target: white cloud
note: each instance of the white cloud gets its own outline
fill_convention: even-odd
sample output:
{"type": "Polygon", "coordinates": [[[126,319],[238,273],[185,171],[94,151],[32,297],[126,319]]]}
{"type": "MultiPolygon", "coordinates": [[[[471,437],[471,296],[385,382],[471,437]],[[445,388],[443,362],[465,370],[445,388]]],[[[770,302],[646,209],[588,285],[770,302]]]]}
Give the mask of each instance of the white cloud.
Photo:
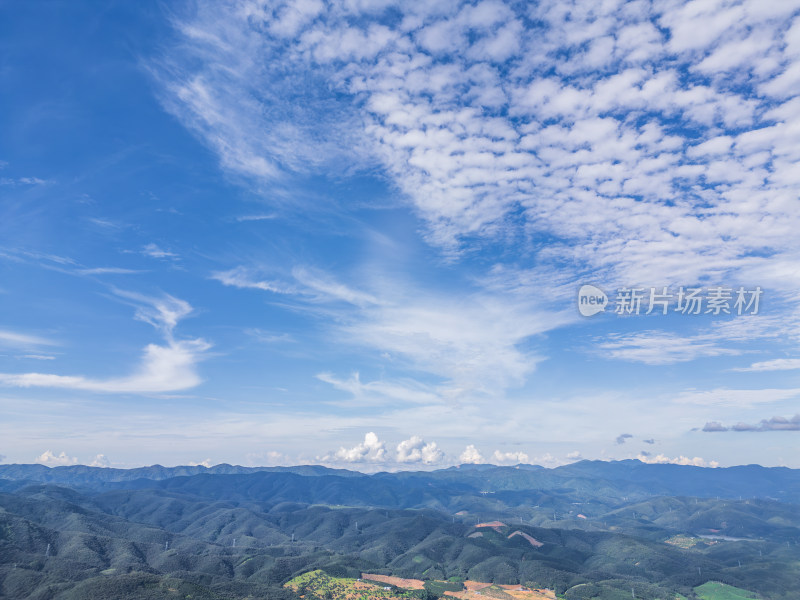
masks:
{"type": "Polygon", "coordinates": [[[759,404],[767,404],[795,398],[800,394],[800,388],[776,389],[736,389],[718,388],[713,390],[701,391],[689,390],[680,394],[674,399],[675,403],[714,406],[749,407],[759,404]]]}
{"type": "Polygon", "coordinates": [[[133,374],[124,377],[103,379],[40,373],[30,373],[16,374],[0,373],[0,384],[21,388],[43,387],[114,393],[154,393],[183,390],[198,386],[202,381],[195,368],[196,364],[211,346],[201,338],[187,341],[172,342],[165,346],[150,343],[145,349],[140,364],[133,374]]]}
{"type": "Polygon", "coordinates": [[[379,300],[370,294],[350,287],[321,272],[314,272],[305,268],[295,268],[292,273],[298,283],[305,287],[305,293],[316,296],[319,300],[336,301],[342,301],[356,306],[363,307],[378,304],[379,300]]]}
{"type": "Polygon", "coordinates": [[[103,454],[97,454],[93,459],[89,466],[94,467],[99,467],[106,468],[110,467],[110,462],[107,457],[103,454]]]}
{"type": "Polygon", "coordinates": [[[147,272],[142,270],[113,267],[97,267],[95,268],[87,268],[79,269],[77,272],[82,275],[93,275],[116,274],[139,274],[147,272]]]}
{"type": "Polygon", "coordinates": [[[60,454],[56,455],[50,450],[47,450],[35,459],[35,462],[49,467],[74,465],[78,463],[77,458],[68,456],[63,450],[60,454]]]}
{"type": "Polygon", "coordinates": [[[791,22],[796,3],[727,2],[646,4],[581,2],[511,6],[499,3],[454,3],[443,11],[411,2],[393,6],[396,16],[388,26],[384,5],[277,2],[266,5],[243,3],[238,11],[205,4],[177,26],[181,39],[155,70],[168,108],[215,151],[228,171],[269,182],[346,162],[363,167],[378,161],[427,224],[427,239],[454,257],[476,242],[515,239],[514,232],[545,232],[560,245],[540,254],[543,264],[555,255],[607,275],[609,282],[671,284],[727,277],[733,282],[761,256],[792,266],[782,255],[800,251],[796,234],[800,215],[792,209],[799,156],[793,141],[800,114],[792,104],[797,74],[798,21],[791,22]],[[531,31],[520,24],[531,19],[542,25],[531,31]],[[516,56],[513,68],[493,62],[516,56]]]}
{"type": "Polygon", "coordinates": [[[568,459],[566,460],[557,457],[548,452],[543,455],[539,456],[533,458],[529,463],[532,464],[544,466],[550,468],[554,468],[566,464],[572,461],[568,459]]]}
{"type": "Polygon", "coordinates": [[[297,461],[292,460],[287,454],[277,451],[271,450],[273,451],[249,453],[247,455],[247,464],[254,466],[279,466],[284,465],[297,464],[297,461]]]}
{"type": "Polygon", "coordinates": [[[88,221],[97,226],[104,229],[109,230],[118,230],[123,226],[118,223],[106,218],[97,218],[93,217],[88,219],[88,221]]]}
{"type": "Polygon", "coordinates": [[[442,380],[434,392],[444,399],[458,402],[498,396],[510,387],[522,385],[541,359],[535,353],[521,349],[523,341],[575,319],[572,313],[558,312],[537,306],[532,298],[517,298],[511,294],[491,293],[462,294],[456,297],[427,293],[410,285],[403,287],[388,285],[375,294],[377,302],[363,306],[357,313],[335,313],[340,324],[336,329],[341,339],[359,346],[366,346],[400,359],[418,371],[434,374],[442,380]]]}
{"type": "Polygon", "coordinates": [[[275,219],[277,215],[273,214],[254,214],[252,215],[244,215],[236,217],[236,221],[241,222],[259,221],[275,219]]]}
{"type": "MultiPolygon", "coordinates": [[[[746,314],[716,321],[707,326],[699,328],[695,334],[683,335],[661,330],[646,330],[641,332],[621,334],[612,333],[597,339],[597,352],[604,357],[653,365],[673,364],[692,361],[702,357],[735,356],[751,351],[753,342],[759,340],[770,341],[785,340],[796,341],[799,321],[797,311],[793,309],[776,314],[746,314]]],[[[772,369],[773,365],[769,362],[758,363],[761,370],[772,369]]],[[[792,362],[778,362],[774,365],[789,366],[792,362]]],[[[756,370],[747,367],[732,369],[741,371],[756,370]]]]}
{"type": "MultiPolygon", "coordinates": [[[[206,2],[177,25],[180,38],[155,69],[166,107],[216,153],[225,171],[275,195],[275,202],[326,210],[280,190],[285,181],[314,172],[341,177],[375,164],[423,222],[426,239],[452,261],[489,249],[501,264],[470,289],[436,294],[401,281],[395,286],[370,273],[360,278],[334,277],[309,267],[293,269],[289,285],[242,266],[213,276],[226,285],[289,295],[292,307],[326,317],[328,335],[342,345],[371,349],[397,367],[423,374],[425,386],[396,376],[340,375],[357,367],[340,366],[317,377],[351,396],[354,403],[389,404],[396,399],[442,417],[448,403],[468,406],[475,397],[501,399],[509,389],[525,384],[541,359],[529,341],[572,320],[531,297],[572,298],[579,276],[589,272],[610,289],[623,285],[688,285],[698,281],[775,285],[776,296],[797,297],[800,215],[796,208],[800,154],[796,142],[800,113],[796,92],[798,33],[795,2],[542,2],[531,5],[403,3],[392,8],[391,20],[380,3],[239,2],[237,12],[206,2]],[[536,286],[558,279],[554,296],[536,286]],[[516,277],[521,280],[511,285],[512,293],[497,288],[516,277]],[[534,278],[520,264],[537,264],[534,278]],[[535,32],[518,24],[537,22],[535,32]],[[514,63],[495,63],[514,54],[514,63]]],[[[735,356],[751,350],[743,342],[798,338],[789,319],[766,329],[764,319],[737,319],[690,335],[656,331],[619,334],[600,340],[600,351],[610,358],[652,365],[678,364],[705,358],[735,356]]],[[[670,417],[703,414],[702,406],[741,406],[791,399],[786,390],[716,390],[686,393],[651,410],[670,417]]],[[[639,419],[659,420],[618,409],[627,422],[614,431],[590,432],[609,440],[622,430],[647,431],[662,439],[663,429],[627,429],[639,419]]],[[[567,433],[572,425],[555,413],[546,418],[567,433]]],[[[444,442],[437,432],[411,426],[408,430],[444,442]]],[[[581,409],[599,421],[608,416],[581,404],[581,409]]],[[[766,360],[752,370],[775,367],[766,360]]]]}
{"type": "Polygon", "coordinates": [[[491,458],[492,462],[502,465],[507,464],[523,464],[529,462],[529,455],[523,452],[502,452],[496,449],[491,458]]]}
{"type": "Polygon", "coordinates": [[[300,29],[324,10],[324,4],[319,0],[293,0],[285,4],[275,11],[274,18],[270,21],[269,26],[271,31],[282,37],[294,37],[300,29]]]}
{"type": "Polygon", "coordinates": [[[44,185],[50,182],[49,181],[35,177],[4,178],[0,178],[0,186],[17,186],[22,185],[29,186],[44,185]]]}
{"type": "Polygon", "coordinates": [[[509,312],[500,312],[505,308],[498,304],[481,307],[480,302],[470,305],[451,305],[417,301],[411,304],[399,304],[371,311],[342,330],[350,340],[410,359],[414,367],[446,378],[452,382],[451,395],[456,396],[460,393],[475,393],[522,383],[535,366],[536,361],[518,350],[516,344],[535,332],[540,323],[525,321],[509,312]]]}
{"type": "Polygon", "coordinates": [[[292,335],[288,333],[278,333],[261,330],[256,328],[246,330],[246,333],[250,335],[259,341],[269,344],[282,343],[292,343],[296,341],[292,335]]]}
{"type": "Polygon", "coordinates": [[[612,335],[597,345],[599,352],[609,358],[638,362],[651,365],[660,365],[691,361],[702,357],[727,356],[740,354],[739,350],[719,346],[720,339],[709,335],[681,336],[669,332],[645,331],[645,332],[623,335],[612,335]]]}
{"type": "Polygon", "coordinates": [[[474,445],[470,444],[465,449],[460,455],[459,460],[461,464],[481,464],[485,462],[484,458],[474,445]]]}
{"type": "Polygon", "coordinates": [[[196,462],[191,461],[187,464],[190,466],[203,466],[207,468],[210,468],[213,464],[210,458],[207,458],[202,461],[196,462]]]}
{"type": "Polygon", "coordinates": [[[151,325],[163,333],[165,337],[170,338],[179,321],[191,315],[193,311],[192,306],[187,302],[167,294],[160,297],[152,297],[137,293],[118,289],[114,289],[114,293],[120,298],[134,305],[136,309],[135,318],[151,325]]]}
{"type": "MultiPolygon", "coordinates": [[[[324,164],[347,170],[351,157],[360,154],[355,116],[332,93],[326,94],[322,85],[312,95],[304,95],[311,80],[321,80],[316,68],[311,67],[301,72],[288,68],[284,35],[295,30],[290,39],[294,44],[303,44],[308,57],[323,60],[332,53],[358,51],[363,48],[353,36],[343,36],[344,28],[329,32],[331,44],[317,44],[317,36],[298,33],[317,12],[298,8],[299,2],[288,2],[280,6],[257,6],[243,1],[235,11],[220,5],[198,5],[192,21],[175,21],[180,50],[169,50],[151,65],[153,75],[163,88],[161,98],[166,109],[174,114],[218,155],[222,167],[231,173],[269,183],[271,193],[292,172],[305,172],[324,164]],[[265,55],[273,56],[273,60],[264,60],[265,55]]],[[[381,36],[368,37],[370,44],[381,36]]]]}
{"type": "Polygon", "coordinates": [[[202,381],[196,370],[196,365],[212,346],[201,338],[185,340],[174,340],[173,332],[179,321],[192,313],[192,307],[186,302],[168,295],[158,298],[153,298],[127,291],[115,290],[117,296],[136,305],[135,318],[148,323],[161,332],[166,339],[165,345],[151,344],[146,346],[139,364],[131,375],[103,379],[80,376],[39,373],[35,372],[18,374],[0,373],[0,384],[9,386],[26,388],[35,387],[44,387],[113,393],[154,393],[183,390],[198,386],[202,381]]]}
{"type": "Polygon", "coordinates": [[[681,455],[677,457],[671,458],[663,454],[653,456],[642,453],[635,458],[640,461],[649,464],[669,464],[686,465],[715,468],[719,466],[719,461],[707,461],[700,457],[691,458],[681,455]]]}
{"type": "Polygon", "coordinates": [[[438,384],[421,384],[401,379],[363,383],[356,374],[347,382],[329,373],[320,373],[318,378],[354,395],[356,400],[401,399],[412,401],[467,401],[497,396],[510,387],[522,385],[542,358],[521,347],[527,339],[577,319],[572,311],[547,307],[549,283],[538,285],[513,281],[498,271],[472,294],[431,293],[399,276],[390,281],[380,274],[367,273],[362,284],[351,285],[322,272],[307,268],[293,268],[294,283],[289,285],[258,279],[242,266],[213,276],[226,285],[290,294],[297,306],[324,317],[333,324],[331,334],[341,343],[376,349],[384,355],[401,361],[415,370],[440,377],[438,384]]]}
{"type": "Polygon", "coordinates": [[[363,383],[357,371],[348,379],[340,379],[329,373],[318,373],[315,378],[331,385],[336,389],[350,393],[353,397],[350,401],[337,404],[364,405],[395,403],[399,402],[417,404],[434,404],[442,401],[434,388],[419,383],[412,380],[400,380],[388,381],[382,380],[363,383]]]}
{"type": "Polygon", "coordinates": [[[244,267],[237,267],[227,271],[216,272],[211,275],[211,278],[221,282],[223,285],[230,286],[242,289],[254,289],[283,294],[292,293],[292,290],[282,283],[275,281],[260,280],[256,278],[244,267]]]}
{"type": "Polygon", "coordinates": [[[426,443],[420,436],[413,436],[412,437],[399,443],[397,447],[397,461],[401,463],[423,463],[428,465],[438,463],[442,461],[444,457],[444,453],[440,450],[435,442],[426,443]]]}
{"type": "Polygon", "coordinates": [[[19,348],[34,348],[40,346],[49,346],[58,345],[54,341],[38,336],[6,330],[0,330],[0,346],[19,348]]]}
{"type": "Polygon", "coordinates": [[[731,369],[735,371],[750,372],[772,371],[793,370],[800,369],[800,359],[774,359],[767,361],[756,362],[747,367],[737,368],[731,369]]]}
{"type": "Polygon", "coordinates": [[[170,259],[174,259],[179,258],[177,254],[164,250],[154,243],[148,243],[142,250],[142,254],[149,257],[162,259],[163,258],[170,259]]]}
{"type": "Polygon", "coordinates": [[[324,462],[365,463],[381,463],[385,461],[387,457],[386,447],[384,442],[380,441],[375,433],[370,432],[365,435],[364,441],[351,448],[340,447],[335,453],[324,456],[320,461],[324,462]]]}

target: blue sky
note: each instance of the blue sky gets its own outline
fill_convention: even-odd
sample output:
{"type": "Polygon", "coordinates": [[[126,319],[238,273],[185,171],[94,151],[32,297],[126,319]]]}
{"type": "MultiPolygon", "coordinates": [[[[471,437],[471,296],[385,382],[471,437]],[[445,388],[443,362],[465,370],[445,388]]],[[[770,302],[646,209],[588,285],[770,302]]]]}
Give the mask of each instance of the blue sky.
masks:
{"type": "Polygon", "coordinates": [[[697,0],[530,3],[295,0],[223,2],[64,2],[0,4],[0,450],[3,461],[122,466],[227,462],[247,465],[317,463],[366,470],[439,467],[465,462],[562,464],[585,457],[712,465],[755,463],[798,467],[800,232],[800,2],[697,0]],[[663,290],[672,295],[665,314],[617,314],[619,289],[663,290]],[[698,288],[703,298],[718,287],[730,290],[729,313],[682,314],[676,302],[679,289],[698,288]],[[610,297],[605,311],[587,318],[578,312],[578,289],[592,283],[610,297]],[[758,309],[735,314],[736,290],[761,290],[758,309]]]}

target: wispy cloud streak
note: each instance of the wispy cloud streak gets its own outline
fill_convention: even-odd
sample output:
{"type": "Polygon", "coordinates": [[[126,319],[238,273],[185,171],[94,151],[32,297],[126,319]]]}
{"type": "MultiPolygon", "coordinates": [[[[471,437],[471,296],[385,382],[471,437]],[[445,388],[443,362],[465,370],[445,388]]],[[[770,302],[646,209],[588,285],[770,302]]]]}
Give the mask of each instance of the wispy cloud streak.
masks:
{"type": "Polygon", "coordinates": [[[176,340],[173,334],[178,322],[192,313],[193,308],[186,302],[168,295],[160,297],[150,297],[129,291],[115,290],[117,296],[136,306],[135,318],[148,323],[158,330],[165,337],[166,345],[150,344],[146,346],[139,364],[130,375],[104,379],[81,376],[52,374],[33,372],[16,374],[0,372],[0,384],[20,388],[54,388],[109,393],[160,393],[187,389],[198,386],[202,381],[196,370],[196,365],[211,346],[204,339],[176,340]]]}

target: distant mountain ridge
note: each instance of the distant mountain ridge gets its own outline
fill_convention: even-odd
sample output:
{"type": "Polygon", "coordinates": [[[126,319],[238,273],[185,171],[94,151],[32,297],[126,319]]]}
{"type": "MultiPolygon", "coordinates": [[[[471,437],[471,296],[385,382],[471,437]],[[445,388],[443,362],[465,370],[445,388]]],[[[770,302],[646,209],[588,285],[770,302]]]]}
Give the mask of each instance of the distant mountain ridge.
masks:
{"type": "MultiPolygon", "coordinates": [[[[78,488],[102,490],[124,488],[203,489],[206,494],[226,477],[226,486],[245,488],[254,484],[266,491],[278,489],[289,490],[285,501],[306,502],[327,502],[334,496],[361,498],[369,505],[396,506],[431,505],[422,501],[414,503],[413,496],[426,496],[426,489],[435,484],[437,494],[448,496],[482,493],[499,494],[511,499],[514,492],[537,490],[570,496],[577,495],[616,498],[660,495],[735,498],[742,497],[788,499],[793,501],[800,496],[800,470],[781,467],[764,467],[757,465],[711,468],[665,464],[648,464],[635,460],[613,461],[584,461],[551,469],[533,465],[500,466],[488,465],[464,465],[431,471],[381,472],[369,475],[356,471],[313,465],[281,467],[242,467],[228,464],[166,467],[159,465],[128,469],[92,467],[82,465],[51,467],[35,464],[0,465],[0,488],[13,489],[24,483],[46,483],[78,488]],[[308,478],[322,478],[315,483],[308,478]]],[[[440,509],[441,502],[433,502],[440,509]]]]}
{"type": "Polygon", "coordinates": [[[0,465],[0,479],[19,480],[53,483],[119,482],[146,479],[157,481],[174,477],[204,474],[246,474],[260,472],[289,472],[309,476],[315,476],[325,474],[335,474],[342,477],[357,477],[366,476],[360,472],[341,469],[334,469],[317,465],[305,465],[285,467],[279,466],[246,467],[223,463],[210,467],[199,465],[167,467],[156,465],[126,469],[122,468],[98,467],[79,465],[49,467],[41,464],[16,464],[0,465]]]}

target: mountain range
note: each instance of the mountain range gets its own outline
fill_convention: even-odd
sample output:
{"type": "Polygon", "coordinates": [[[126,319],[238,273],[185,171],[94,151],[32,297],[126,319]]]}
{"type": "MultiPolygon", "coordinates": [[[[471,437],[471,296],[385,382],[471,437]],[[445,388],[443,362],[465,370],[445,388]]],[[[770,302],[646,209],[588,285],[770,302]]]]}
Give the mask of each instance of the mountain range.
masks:
{"type": "Polygon", "coordinates": [[[0,598],[293,598],[294,591],[281,586],[293,577],[318,568],[333,576],[357,577],[364,571],[434,581],[467,579],[554,589],[563,598],[636,598],[666,599],[700,597],[695,590],[709,581],[722,581],[771,600],[800,598],[800,470],[746,466],[715,469],[673,465],[652,465],[634,461],[584,461],[561,467],[468,465],[433,471],[366,474],[324,467],[154,466],[128,470],[80,466],[0,465],[0,598]]]}

